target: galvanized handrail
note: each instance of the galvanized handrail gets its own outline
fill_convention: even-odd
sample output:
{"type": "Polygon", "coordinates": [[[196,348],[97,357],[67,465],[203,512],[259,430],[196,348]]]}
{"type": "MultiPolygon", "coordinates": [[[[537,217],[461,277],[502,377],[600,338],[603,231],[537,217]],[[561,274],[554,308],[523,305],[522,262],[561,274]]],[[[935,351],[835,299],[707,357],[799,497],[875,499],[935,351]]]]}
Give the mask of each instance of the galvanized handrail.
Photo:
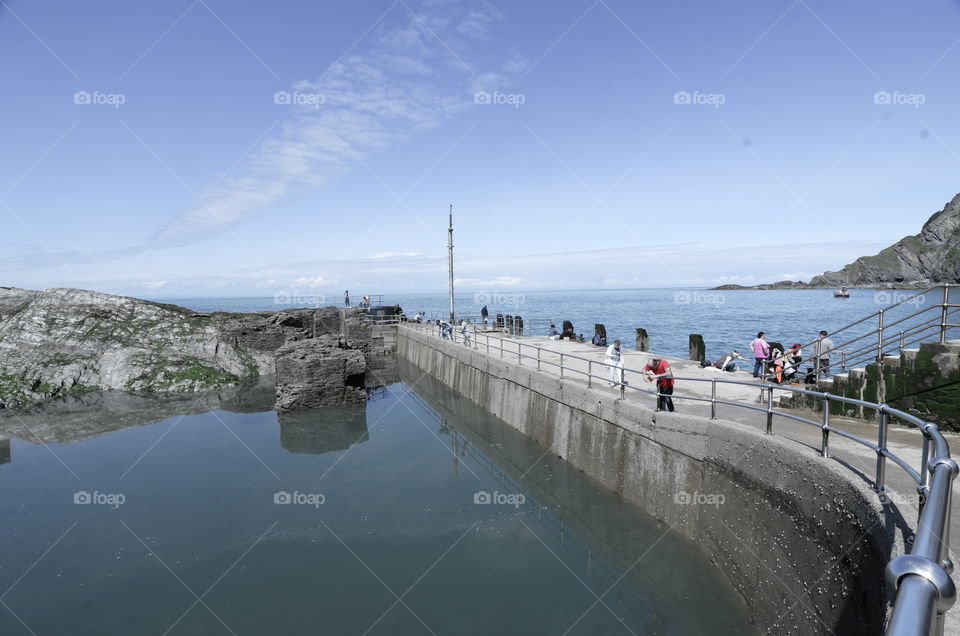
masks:
{"type": "MultiPolygon", "coordinates": [[[[886,581],[889,593],[894,600],[887,633],[892,636],[943,635],[944,614],[956,601],[956,588],[950,576],[954,566],[949,554],[949,522],[952,482],[958,471],[958,464],[951,458],[949,446],[937,425],[886,405],[828,393],[766,383],[710,378],[674,377],[678,382],[710,382],[710,397],[670,393],[673,399],[710,403],[711,419],[716,419],[716,405],[726,405],[766,413],[766,434],[772,434],[775,416],[815,426],[821,430],[821,456],[830,457],[830,434],[834,433],[871,449],[876,455],[876,471],[872,486],[877,493],[887,492],[885,472],[886,460],[890,459],[912,479],[917,487],[920,512],[911,554],[896,557],[887,564],[886,581]],[[875,443],[836,427],[831,423],[831,402],[845,403],[875,410],[878,414],[878,435],[875,443]],[[887,449],[887,432],[892,417],[918,428],[923,435],[921,464],[917,469],[887,449]],[[822,418],[819,422],[795,414],[779,411],[773,407],[773,394],[776,389],[821,400],[822,418]],[[764,406],[717,398],[717,385],[741,385],[758,387],[766,398],[764,406]]],[[[629,372],[643,378],[645,372],[514,340],[507,340],[483,333],[475,333],[484,337],[486,352],[499,351],[501,359],[507,353],[522,365],[524,359],[535,360],[539,370],[545,363],[559,368],[560,378],[571,372],[586,376],[588,388],[594,379],[603,380],[593,372],[593,364],[617,370],[620,398],[625,399],[627,389],[656,397],[659,408],[660,391],[631,386],[626,378],[629,372]],[[587,362],[587,371],[564,365],[565,358],[587,362]],[[544,359],[543,352],[560,355],[560,363],[544,359]],[[535,351],[535,355],[522,352],[525,347],[535,351]],[[497,343],[491,348],[491,339],[497,343]]],[[[404,323],[409,327],[443,337],[433,325],[404,323]]],[[[481,349],[476,337],[463,343],[474,349],[481,349]]],[[[455,329],[449,336],[454,343],[462,338],[455,329]]],[[[946,324],[944,315],[940,324],[946,324]]]]}

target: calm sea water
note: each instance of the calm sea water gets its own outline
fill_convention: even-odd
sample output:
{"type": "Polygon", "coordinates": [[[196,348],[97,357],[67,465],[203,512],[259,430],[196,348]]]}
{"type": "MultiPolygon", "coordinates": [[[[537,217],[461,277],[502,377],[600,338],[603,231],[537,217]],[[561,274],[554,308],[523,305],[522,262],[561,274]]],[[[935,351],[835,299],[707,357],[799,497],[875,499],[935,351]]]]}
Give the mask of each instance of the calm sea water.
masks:
{"type": "Polygon", "coordinates": [[[93,411],[65,429],[43,414],[0,421],[13,438],[0,469],[0,542],[1,634],[8,634],[384,634],[753,634],[744,603],[697,547],[634,508],[481,410],[427,379],[416,383],[420,397],[398,382],[365,406],[282,415],[247,403],[244,414],[221,409],[156,421],[126,421],[119,430],[115,416],[93,411]]]}
{"type": "MultiPolygon", "coordinates": [[[[747,353],[749,343],[759,331],[767,332],[767,340],[789,345],[795,343],[806,344],[814,340],[820,330],[832,331],[902,300],[914,292],[885,290],[852,290],[849,299],[834,298],[831,290],[756,290],[712,291],[700,289],[635,289],[606,291],[584,290],[538,292],[483,292],[458,294],[456,304],[458,315],[478,317],[482,306],[487,305],[492,318],[497,313],[523,316],[527,332],[545,336],[551,322],[561,327],[563,319],[572,321],[576,331],[588,339],[593,336],[595,323],[605,324],[609,341],[619,337],[626,347],[634,347],[637,327],[645,328],[649,334],[651,351],[686,358],[689,334],[702,334],[709,358],[716,358],[733,349],[747,353]]],[[[273,298],[215,299],[175,299],[170,301],[201,311],[253,311],[282,309],[298,299],[282,296],[279,303],[273,298]]],[[[408,316],[424,310],[428,318],[446,318],[450,312],[447,294],[384,294],[383,303],[401,305],[408,316]]],[[[941,301],[936,293],[896,308],[895,316],[903,316],[941,301]]],[[[850,338],[876,328],[876,319],[852,329],[850,338]]]]}

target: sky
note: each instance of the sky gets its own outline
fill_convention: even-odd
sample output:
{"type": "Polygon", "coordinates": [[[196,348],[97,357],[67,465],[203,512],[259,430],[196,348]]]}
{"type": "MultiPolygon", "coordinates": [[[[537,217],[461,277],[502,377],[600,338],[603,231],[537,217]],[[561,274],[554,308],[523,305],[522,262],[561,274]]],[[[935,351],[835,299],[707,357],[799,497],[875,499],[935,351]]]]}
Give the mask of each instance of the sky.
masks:
{"type": "Polygon", "coordinates": [[[76,287],[154,298],[314,294],[428,292],[445,290],[448,207],[454,205],[456,286],[460,291],[690,287],[803,279],[843,265],[913,233],[960,190],[960,84],[960,0],[921,2],[804,0],[638,2],[634,0],[282,0],[174,0],[132,3],[109,0],[0,0],[0,83],[4,95],[0,157],[0,285],[31,288],[76,287]]]}

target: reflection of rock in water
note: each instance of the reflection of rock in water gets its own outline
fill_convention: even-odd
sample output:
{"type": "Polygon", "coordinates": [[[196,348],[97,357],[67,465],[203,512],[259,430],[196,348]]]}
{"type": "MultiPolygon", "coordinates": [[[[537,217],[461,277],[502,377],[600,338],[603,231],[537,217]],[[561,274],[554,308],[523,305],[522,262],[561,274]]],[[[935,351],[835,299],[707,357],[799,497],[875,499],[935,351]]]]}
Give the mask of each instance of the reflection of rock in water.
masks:
{"type": "Polygon", "coordinates": [[[368,437],[365,406],[346,406],[278,413],[281,446],[292,453],[320,454],[335,451],[344,450],[355,444],[367,441],[368,437]]]}
{"type": "Polygon", "coordinates": [[[216,391],[200,394],[191,393],[150,397],[112,391],[92,393],[79,397],[49,402],[30,410],[0,415],[0,437],[16,437],[32,443],[71,443],[113,431],[155,423],[174,416],[202,413],[218,409],[238,413],[253,413],[271,410],[275,392],[273,378],[264,375],[258,384],[228,387],[216,391]]]}
{"type": "Polygon", "coordinates": [[[8,463],[11,462],[11,443],[10,439],[2,439],[0,442],[0,464],[8,463]]]}
{"type": "Polygon", "coordinates": [[[399,373],[398,358],[393,355],[383,355],[381,356],[368,356],[366,378],[365,384],[368,389],[374,389],[391,385],[400,381],[399,373]]]}

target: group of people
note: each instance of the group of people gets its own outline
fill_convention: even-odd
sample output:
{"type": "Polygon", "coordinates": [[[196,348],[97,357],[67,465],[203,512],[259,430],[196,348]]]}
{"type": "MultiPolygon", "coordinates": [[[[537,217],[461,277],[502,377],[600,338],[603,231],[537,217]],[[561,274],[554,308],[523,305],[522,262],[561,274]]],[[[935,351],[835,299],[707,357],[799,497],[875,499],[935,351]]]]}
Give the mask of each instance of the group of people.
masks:
{"type": "MultiPolygon", "coordinates": [[[[766,333],[761,331],[750,344],[750,348],[753,354],[755,362],[753,370],[753,378],[763,377],[766,369],[766,377],[779,383],[795,379],[800,370],[800,366],[804,359],[800,343],[795,343],[785,350],[766,341],[766,333]]],[[[808,378],[808,382],[813,382],[818,378],[828,378],[830,374],[830,355],[837,350],[827,331],[821,330],[813,344],[814,352],[812,359],[813,365],[813,378],[808,378]]]]}
{"type": "MultiPolygon", "coordinates": [[[[662,358],[654,357],[649,359],[642,369],[643,378],[647,383],[656,381],[658,397],[657,410],[674,412],[675,408],[672,401],[672,396],[675,384],[675,380],[669,362],[662,358]]],[[[623,376],[624,372],[623,354],[620,340],[616,339],[606,350],[606,362],[610,369],[609,386],[628,385],[623,376]]]]}
{"type": "MultiPolygon", "coordinates": [[[[437,319],[435,323],[439,331],[440,335],[443,339],[452,339],[454,327],[449,321],[437,319]]],[[[461,319],[459,326],[459,330],[461,334],[463,343],[464,345],[469,346],[472,344],[471,331],[470,333],[469,324],[465,319],[461,319]]]]}
{"type": "MultiPolygon", "coordinates": [[[[371,304],[369,296],[364,295],[358,307],[361,308],[369,308],[371,304]]],[[[347,309],[351,307],[351,303],[350,299],[349,290],[345,290],[344,295],[344,305],[347,309]]]]}
{"type": "Polygon", "coordinates": [[[572,325],[567,327],[561,332],[557,330],[555,324],[551,324],[547,334],[548,339],[553,340],[567,339],[571,340],[575,340],[576,337],[572,325]]]}

